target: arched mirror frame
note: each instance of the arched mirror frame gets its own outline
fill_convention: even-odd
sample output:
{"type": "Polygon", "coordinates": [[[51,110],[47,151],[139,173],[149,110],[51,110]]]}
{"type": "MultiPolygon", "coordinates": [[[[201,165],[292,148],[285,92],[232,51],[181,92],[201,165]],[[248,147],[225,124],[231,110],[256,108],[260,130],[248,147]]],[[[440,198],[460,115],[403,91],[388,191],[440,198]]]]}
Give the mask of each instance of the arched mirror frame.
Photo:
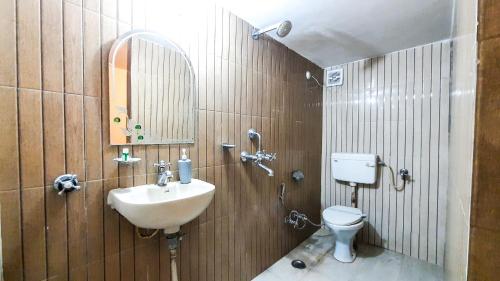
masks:
{"type": "Polygon", "coordinates": [[[108,60],[108,84],[109,94],[108,92],[110,114],[109,115],[109,123],[110,145],[142,145],[165,144],[194,144],[197,137],[198,107],[198,94],[195,73],[191,62],[185,51],[181,47],[171,40],[158,33],[144,30],[132,30],[118,37],[114,42],[109,53],[108,60]],[[192,95],[193,101],[192,115],[193,117],[193,123],[192,127],[193,131],[193,138],[187,139],[180,139],[162,142],[157,142],[145,140],[144,142],[116,143],[113,143],[111,135],[115,117],[111,114],[112,110],[111,107],[112,105],[111,100],[116,92],[115,85],[116,72],[115,71],[116,59],[118,52],[122,46],[135,36],[141,36],[147,38],[155,43],[172,48],[182,56],[189,67],[190,83],[190,95],[192,95]]]}

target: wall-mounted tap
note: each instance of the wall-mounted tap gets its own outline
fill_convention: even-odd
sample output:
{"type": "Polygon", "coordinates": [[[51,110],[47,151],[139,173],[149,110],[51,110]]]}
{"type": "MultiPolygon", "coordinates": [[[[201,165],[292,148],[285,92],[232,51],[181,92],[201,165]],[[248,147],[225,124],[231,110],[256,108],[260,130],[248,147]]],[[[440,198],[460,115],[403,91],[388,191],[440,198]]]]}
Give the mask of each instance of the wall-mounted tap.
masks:
{"type": "Polygon", "coordinates": [[[69,192],[76,191],[80,190],[81,188],[78,181],[77,176],[78,175],[70,174],[66,174],[60,176],[56,178],[53,185],[54,189],[58,192],[58,195],[62,195],[69,192]]]}
{"type": "Polygon", "coordinates": [[[163,160],[159,160],[161,161],[159,163],[155,163],[154,166],[158,168],[158,178],[157,185],[160,186],[166,186],[171,179],[173,179],[173,174],[170,169],[171,163],[167,163],[163,160]]]}
{"type": "Polygon", "coordinates": [[[261,150],[261,135],[253,129],[248,129],[248,135],[251,140],[256,139],[258,140],[257,150],[254,155],[249,153],[245,151],[241,151],[240,158],[242,162],[246,162],[250,160],[257,166],[263,169],[267,172],[268,176],[273,176],[274,174],[273,170],[262,163],[263,159],[270,162],[276,159],[276,153],[266,153],[265,150],[261,150]]]}

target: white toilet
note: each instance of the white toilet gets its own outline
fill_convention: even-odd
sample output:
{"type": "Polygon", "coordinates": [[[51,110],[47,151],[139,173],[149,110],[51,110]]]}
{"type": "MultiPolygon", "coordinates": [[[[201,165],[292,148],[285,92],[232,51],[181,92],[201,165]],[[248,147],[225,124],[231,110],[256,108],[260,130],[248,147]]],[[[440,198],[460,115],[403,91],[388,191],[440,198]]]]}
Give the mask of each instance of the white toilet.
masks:
{"type": "Polygon", "coordinates": [[[343,206],[332,206],[325,209],[322,214],[323,220],[326,225],[334,235],[335,243],[334,257],[341,262],[349,263],[354,261],[356,257],[356,253],[353,247],[353,241],[356,234],[364,225],[363,217],[361,210],[355,208],[343,206]]]}
{"type": "MultiPolygon", "coordinates": [[[[325,224],[334,235],[335,245],[334,257],[341,262],[352,262],[356,259],[356,254],[353,248],[353,241],[356,234],[363,227],[364,223],[363,218],[365,217],[362,213],[360,209],[343,206],[331,206],[323,211],[322,216],[325,224]]],[[[338,153],[332,153],[331,160],[331,176],[338,181],[344,182],[354,188],[360,183],[367,184],[372,184],[376,182],[377,174],[377,162],[378,157],[374,154],[338,153]]]]}

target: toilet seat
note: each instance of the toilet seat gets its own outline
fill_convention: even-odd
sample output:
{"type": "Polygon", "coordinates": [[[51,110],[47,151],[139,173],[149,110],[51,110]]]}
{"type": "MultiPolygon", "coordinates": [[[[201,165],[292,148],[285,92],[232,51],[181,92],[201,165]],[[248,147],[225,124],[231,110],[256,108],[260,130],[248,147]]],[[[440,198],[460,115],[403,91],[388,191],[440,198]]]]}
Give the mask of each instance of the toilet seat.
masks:
{"type": "Polygon", "coordinates": [[[364,218],[360,209],[344,206],[332,206],[327,208],[323,211],[323,219],[328,223],[333,225],[342,226],[347,226],[359,223],[364,218]]]}

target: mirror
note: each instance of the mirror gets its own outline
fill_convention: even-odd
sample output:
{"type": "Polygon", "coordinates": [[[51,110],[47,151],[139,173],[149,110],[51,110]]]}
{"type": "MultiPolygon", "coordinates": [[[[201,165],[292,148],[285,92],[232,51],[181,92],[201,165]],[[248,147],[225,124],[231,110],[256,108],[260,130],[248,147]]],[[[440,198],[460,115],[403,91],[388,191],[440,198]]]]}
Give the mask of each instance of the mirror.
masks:
{"type": "Polygon", "coordinates": [[[131,31],[119,37],[114,43],[109,55],[109,95],[110,141],[111,145],[164,144],[177,144],[194,143],[195,136],[196,92],[194,72],[190,60],[182,49],[171,41],[156,33],[144,31],[131,31]]]}

